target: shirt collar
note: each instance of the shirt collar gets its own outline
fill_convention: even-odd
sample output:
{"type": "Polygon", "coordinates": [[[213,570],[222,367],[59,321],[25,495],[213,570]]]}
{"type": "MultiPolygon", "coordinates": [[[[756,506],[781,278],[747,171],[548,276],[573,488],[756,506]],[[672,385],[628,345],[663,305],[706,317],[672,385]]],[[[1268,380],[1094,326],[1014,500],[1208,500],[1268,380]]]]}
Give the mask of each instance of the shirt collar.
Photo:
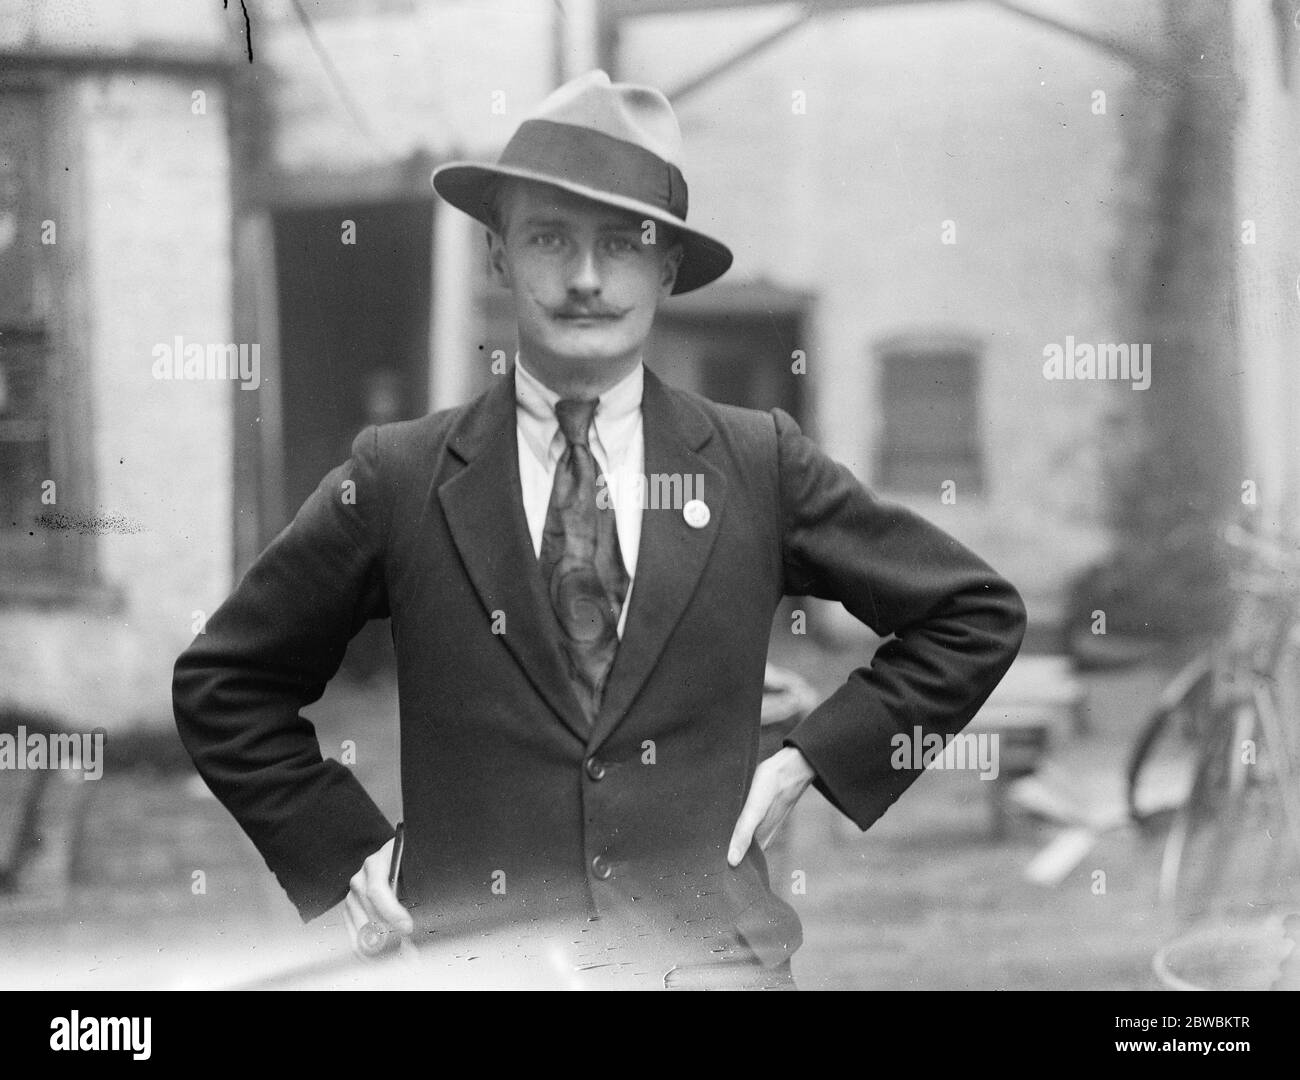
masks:
{"type": "MultiPolygon", "coordinates": [[[[553,407],[561,397],[526,368],[516,353],[515,364],[515,391],[521,430],[528,445],[539,461],[547,466],[563,452],[563,441],[553,407]]],[[[599,396],[594,422],[597,436],[607,454],[612,454],[623,440],[623,434],[640,411],[644,385],[644,365],[639,362],[630,373],[599,396]]]]}

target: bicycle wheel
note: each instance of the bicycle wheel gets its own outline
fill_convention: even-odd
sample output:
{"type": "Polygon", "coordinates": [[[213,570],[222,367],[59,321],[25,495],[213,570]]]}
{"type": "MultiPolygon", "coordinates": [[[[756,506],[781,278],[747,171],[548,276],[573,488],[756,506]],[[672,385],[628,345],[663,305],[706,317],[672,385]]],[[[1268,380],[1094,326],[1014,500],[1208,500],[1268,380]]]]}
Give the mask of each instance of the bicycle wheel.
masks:
{"type": "Polygon", "coordinates": [[[1159,777],[1161,766],[1187,758],[1192,752],[1192,737],[1209,727],[1209,715],[1213,686],[1214,657],[1208,651],[1197,655],[1177,673],[1169,683],[1134,741],[1125,771],[1126,799],[1130,817],[1139,824],[1145,824],[1157,810],[1169,810],[1168,793],[1157,783],[1152,791],[1152,780],[1159,777]]]}
{"type": "Polygon", "coordinates": [[[1277,714],[1270,695],[1258,691],[1251,698],[1225,706],[1213,733],[1203,743],[1204,753],[1192,796],[1176,820],[1168,840],[1162,872],[1162,891],[1181,918],[1267,911],[1300,903],[1297,869],[1300,860],[1295,818],[1295,779],[1278,736],[1277,714]]]}
{"type": "Polygon", "coordinates": [[[1240,701],[1218,707],[1199,736],[1198,754],[1190,796],[1176,812],[1163,852],[1160,877],[1160,898],[1172,904],[1178,916],[1197,917],[1217,908],[1223,901],[1223,884],[1232,879],[1231,870],[1244,857],[1254,864],[1239,842],[1242,834],[1250,835],[1253,813],[1248,805],[1253,795],[1240,747],[1257,727],[1252,702],[1240,701]]]}

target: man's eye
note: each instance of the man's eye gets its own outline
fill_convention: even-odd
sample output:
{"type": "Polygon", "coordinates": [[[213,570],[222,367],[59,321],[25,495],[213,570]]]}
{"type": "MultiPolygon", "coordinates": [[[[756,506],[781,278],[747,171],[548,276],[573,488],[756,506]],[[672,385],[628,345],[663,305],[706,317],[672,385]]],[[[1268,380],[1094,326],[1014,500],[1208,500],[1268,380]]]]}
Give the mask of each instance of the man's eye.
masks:
{"type": "Polygon", "coordinates": [[[531,238],[531,243],[537,246],[545,248],[553,248],[558,246],[562,242],[562,238],[558,234],[552,233],[534,234],[531,238]]]}
{"type": "Polygon", "coordinates": [[[634,252],[638,250],[640,246],[638,242],[626,237],[611,237],[606,240],[606,246],[607,250],[614,254],[625,254],[634,252]]]}

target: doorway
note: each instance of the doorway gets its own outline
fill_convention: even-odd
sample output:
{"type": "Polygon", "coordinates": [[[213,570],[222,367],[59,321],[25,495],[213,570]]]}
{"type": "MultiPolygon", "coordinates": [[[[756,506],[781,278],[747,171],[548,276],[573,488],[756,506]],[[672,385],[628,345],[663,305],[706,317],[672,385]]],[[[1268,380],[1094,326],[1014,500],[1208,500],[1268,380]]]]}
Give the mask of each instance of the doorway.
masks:
{"type": "Polygon", "coordinates": [[[268,522],[272,534],[288,521],[328,471],[348,458],[353,437],[368,424],[419,417],[427,411],[432,212],[431,202],[390,202],[284,210],[275,215],[282,393],[284,515],[281,523],[268,522]]]}

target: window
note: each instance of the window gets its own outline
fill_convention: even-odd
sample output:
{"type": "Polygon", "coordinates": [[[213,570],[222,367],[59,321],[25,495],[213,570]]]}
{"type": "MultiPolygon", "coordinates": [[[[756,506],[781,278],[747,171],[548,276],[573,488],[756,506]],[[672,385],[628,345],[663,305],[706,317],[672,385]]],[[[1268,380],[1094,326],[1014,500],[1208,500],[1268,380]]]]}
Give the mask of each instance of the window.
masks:
{"type": "Polygon", "coordinates": [[[40,591],[44,586],[78,577],[89,545],[73,530],[60,527],[59,511],[69,503],[82,479],[69,458],[66,440],[69,425],[59,422],[63,397],[58,352],[54,345],[49,269],[57,235],[49,236],[44,222],[57,223],[46,176],[42,94],[34,89],[0,86],[0,583],[6,594],[40,591]],[[56,504],[41,500],[49,482],[55,483],[56,504]],[[42,528],[42,515],[56,524],[42,528]]]}
{"type": "Polygon", "coordinates": [[[978,348],[963,341],[902,340],[889,342],[879,348],[882,437],[879,460],[879,484],[883,488],[901,493],[932,494],[940,491],[946,481],[954,481],[959,494],[982,494],[984,483],[978,419],[978,348]]]}

